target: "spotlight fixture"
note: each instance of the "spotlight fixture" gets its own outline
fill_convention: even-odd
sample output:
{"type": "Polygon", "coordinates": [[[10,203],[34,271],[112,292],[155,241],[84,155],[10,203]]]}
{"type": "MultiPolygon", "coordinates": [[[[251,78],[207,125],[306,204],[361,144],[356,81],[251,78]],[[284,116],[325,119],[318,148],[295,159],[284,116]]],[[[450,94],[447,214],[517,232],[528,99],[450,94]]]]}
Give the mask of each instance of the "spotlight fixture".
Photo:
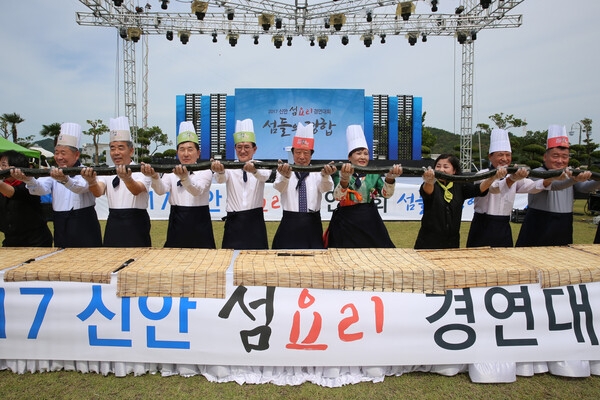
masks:
{"type": "Polygon", "coordinates": [[[218,33],[214,32],[212,34],[212,41],[213,43],[217,43],[218,39],[217,41],[217,34],[218,33]]]}
{"type": "Polygon", "coordinates": [[[315,45],[315,39],[312,35],[309,40],[310,40],[310,45],[311,47],[315,45]]]}
{"type": "Polygon", "coordinates": [[[427,42],[427,36],[424,32],[422,35],[422,42],[427,42]]]}
{"type": "Polygon", "coordinates": [[[265,32],[268,31],[275,21],[274,15],[272,14],[262,13],[258,18],[258,22],[265,32]]]}
{"type": "Polygon", "coordinates": [[[432,0],[430,1],[431,5],[431,11],[433,12],[437,12],[438,10],[438,0],[432,0]]]}
{"type": "Polygon", "coordinates": [[[128,34],[127,33],[127,28],[123,27],[122,26],[119,30],[119,34],[122,39],[127,39],[128,34]]]}
{"type": "Polygon", "coordinates": [[[415,45],[417,41],[417,37],[415,35],[409,34],[408,37],[408,41],[411,46],[413,46],[415,45]]]}
{"type": "Polygon", "coordinates": [[[491,0],[480,0],[480,4],[483,10],[484,9],[488,9],[491,4],[491,0]]]}
{"type": "Polygon", "coordinates": [[[386,42],[386,34],[381,34],[380,37],[381,40],[380,41],[381,44],[385,44],[386,42]]]}
{"type": "Polygon", "coordinates": [[[238,41],[238,38],[239,36],[240,35],[231,33],[226,36],[231,47],[235,47],[238,41]]]}
{"type": "Polygon", "coordinates": [[[281,29],[282,27],[282,19],[280,18],[276,18],[275,23],[276,29],[281,29]]]}
{"type": "Polygon", "coordinates": [[[371,21],[372,23],[372,13],[371,11],[367,11],[366,17],[366,21],[370,23],[371,21]]]}
{"type": "Polygon", "coordinates": [[[475,41],[477,38],[477,31],[473,30],[472,29],[470,36],[472,41],[475,41]]]}
{"type": "Polygon", "coordinates": [[[396,12],[396,16],[400,15],[404,21],[408,21],[411,14],[415,12],[416,7],[414,3],[411,1],[405,1],[397,4],[396,12]]]}
{"type": "Polygon", "coordinates": [[[121,0],[114,0],[113,2],[116,7],[118,7],[122,5],[123,1],[121,0]]]}
{"type": "Polygon", "coordinates": [[[349,43],[349,39],[347,35],[344,35],[341,40],[341,43],[345,46],[349,43]]]}
{"type": "Polygon", "coordinates": [[[230,7],[227,11],[227,18],[230,22],[231,21],[234,19],[234,10],[231,8],[230,7]]]}
{"type": "Polygon", "coordinates": [[[139,40],[141,36],[142,32],[141,28],[137,27],[132,27],[127,29],[127,34],[130,40],[131,40],[135,43],[137,43],[139,40]]]}
{"type": "Polygon", "coordinates": [[[169,0],[161,0],[161,9],[163,10],[167,10],[168,8],[169,0]]]}
{"type": "Polygon", "coordinates": [[[346,18],[344,14],[340,13],[341,14],[335,14],[330,17],[330,25],[333,25],[336,31],[340,31],[342,27],[345,23],[346,22],[346,18]]]}
{"type": "Polygon", "coordinates": [[[274,46],[278,49],[282,46],[283,42],[283,36],[281,35],[277,35],[273,36],[272,40],[274,44],[274,46]]]}
{"type": "Polygon", "coordinates": [[[179,30],[178,35],[182,44],[184,45],[188,43],[189,42],[190,32],[188,31],[180,31],[179,30]]]}
{"type": "Polygon", "coordinates": [[[464,10],[464,6],[462,5],[461,5],[455,9],[455,13],[456,15],[460,15],[464,10]]]}
{"type": "Polygon", "coordinates": [[[328,18],[325,18],[324,22],[324,26],[327,30],[328,29],[330,28],[330,22],[328,18]]]}
{"type": "Polygon", "coordinates": [[[327,44],[328,38],[327,36],[320,36],[318,39],[318,44],[321,49],[323,49],[325,48],[327,44]]]}
{"type": "Polygon", "coordinates": [[[459,32],[461,31],[457,32],[456,36],[458,43],[462,45],[463,44],[465,43],[467,39],[467,35],[463,32],[459,32]]]}
{"type": "Polygon", "coordinates": [[[373,35],[371,34],[366,34],[362,36],[361,39],[363,42],[363,43],[367,48],[371,46],[373,38],[373,35]]]}
{"type": "Polygon", "coordinates": [[[256,45],[260,44],[259,43],[259,37],[258,35],[254,35],[253,38],[254,38],[254,42],[252,42],[256,45]]]}
{"type": "Polygon", "coordinates": [[[173,35],[173,31],[170,30],[166,32],[166,39],[170,41],[172,41],[174,36],[173,35]]]}
{"type": "Polygon", "coordinates": [[[135,10],[137,13],[142,13],[144,12],[144,8],[140,7],[141,6],[137,6],[136,5],[135,10]]]}
{"type": "Polygon", "coordinates": [[[205,17],[208,10],[208,2],[205,1],[193,0],[191,6],[191,12],[196,15],[197,19],[202,21],[205,17]]]}
{"type": "Polygon", "coordinates": [[[292,38],[293,40],[292,36],[287,36],[287,46],[292,46],[292,38]]]}

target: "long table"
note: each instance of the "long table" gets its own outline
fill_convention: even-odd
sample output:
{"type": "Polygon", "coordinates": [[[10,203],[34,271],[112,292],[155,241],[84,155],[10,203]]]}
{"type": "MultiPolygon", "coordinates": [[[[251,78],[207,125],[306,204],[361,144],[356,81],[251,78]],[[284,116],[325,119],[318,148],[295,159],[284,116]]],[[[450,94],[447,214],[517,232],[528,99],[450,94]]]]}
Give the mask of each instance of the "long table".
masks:
{"type": "Polygon", "coordinates": [[[324,251],[243,251],[188,249],[1,249],[0,255],[6,264],[0,267],[0,366],[18,373],[67,369],[124,376],[129,373],[202,374],[211,380],[256,383],[298,384],[307,381],[331,387],[365,381],[380,381],[386,376],[415,371],[429,371],[448,375],[469,371],[474,381],[511,381],[516,376],[548,371],[565,376],[600,375],[600,348],[598,340],[600,307],[600,248],[594,245],[523,250],[513,249],[462,249],[458,251],[421,252],[410,249],[332,249],[324,251]],[[528,265],[534,251],[571,260],[567,270],[560,270],[559,263],[528,265]]]}

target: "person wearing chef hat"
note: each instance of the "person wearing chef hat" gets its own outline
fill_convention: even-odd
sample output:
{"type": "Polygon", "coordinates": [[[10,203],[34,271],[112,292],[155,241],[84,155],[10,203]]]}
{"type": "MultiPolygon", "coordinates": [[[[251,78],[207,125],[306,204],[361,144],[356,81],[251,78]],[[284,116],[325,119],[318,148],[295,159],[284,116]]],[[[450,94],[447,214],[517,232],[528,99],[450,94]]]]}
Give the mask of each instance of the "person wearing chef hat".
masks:
{"type": "MultiPolygon", "coordinates": [[[[521,167],[515,173],[508,175],[503,179],[494,181],[490,187],[487,195],[474,198],[474,214],[466,243],[467,247],[513,247],[513,238],[510,223],[510,218],[516,194],[521,193],[537,193],[548,188],[554,179],[535,180],[527,179],[529,173],[528,169],[521,167]]],[[[509,167],[512,161],[512,151],[508,133],[505,129],[494,128],[491,133],[488,157],[491,168],[496,169],[509,167]]],[[[489,169],[484,169],[479,173],[485,173],[489,169]]]]}
{"type": "Polygon", "coordinates": [[[100,226],[95,208],[95,196],[90,192],[88,182],[80,176],[70,176],[63,174],[63,168],[77,167],[81,166],[80,155],[82,128],[79,124],[67,122],[61,125],[54,152],[54,160],[58,167],[52,167],[50,171],[50,177],[33,178],[25,176],[21,170],[14,170],[15,176],[26,183],[27,188],[31,194],[39,196],[51,194],[52,198],[54,233],[54,246],[64,248],[98,247],[102,246],[102,239],[100,226]]]}
{"type": "Polygon", "coordinates": [[[574,192],[587,193],[600,189],[600,181],[588,181],[591,176],[591,171],[582,172],[575,176],[568,168],[570,154],[568,138],[565,127],[558,125],[549,125],[546,150],[543,156],[543,165],[535,171],[565,170],[561,180],[556,180],[551,183],[550,190],[545,190],[535,194],[529,194],[527,211],[516,243],[516,247],[543,246],[554,246],[567,245],[573,243],[573,214],[574,192]]]}
{"type": "Polygon", "coordinates": [[[323,230],[320,212],[322,195],[333,189],[333,182],[331,175],[337,170],[333,164],[326,164],[320,171],[314,172],[295,171],[294,166],[306,167],[310,165],[314,149],[314,127],[312,122],[305,126],[299,122],[292,143],[292,153],[294,164],[280,163],[278,167],[275,181],[272,187],[281,193],[281,205],[283,209],[283,215],[273,240],[272,249],[324,249],[323,230]]]}
{"type": "Polygon", "coordinates": [[[103,246],[108,247],[151,247],[150,229],[151,225],[149,215],[147,211],[151,179],[145,176],[140,172],[132,172],[128,165],[132,164],[134,149],[127,117],[119,117],[109,121],[110,136],[110,156],[116,166],[116,175],[106,176],[98,176],[93,168],[82,168],[82,176],[88,181],[90,190],[96,197],[106,194],[109,210],[104,236],[103,246]]]}
{"type": "Polygon", "coordinates": [[[254,166],[256,162],[253,158],[258,148],[256,144],[256,137],[251,119],[237,120],[235,130],[233,135],[237,161],[244,163],[243,169],[225,169],[223,164],[219,161],[213,161],[211,168],[214,173],[214,178],[217,183],[226,183],[227,196],[226,205],[227,214],[225,221],[222,248],[235,249],[268,249],[268,242],[263,207],[265,183],[271,175],[271,170],[258,169],[254,166]]]}
{"type": "Polygon", "coordinates": [[[328,247],[349,248],[391,248],[395,247],[390,238],[387,230],[380,215],[375,201],[376,197],[390,198],[394,193],[396,177],[402,174],[402,167],[398,164],[394,164],[384,176],[376,174],[355,173],[355,167],[367,167],[369,163],[370,153],[361,125],[349,125],[346,131],[346,138],[349,163],[344,163],[339,172],[333,175],[335,187],[334,192],[334,198],[339,201],[337,208],[333,212],[325,238],[328,247]]]}
{"type": "Polygon", "coordinates": [[[141,171],[152,179],[152,188],[157,195],[162,195],[169,192],[170,213],[166,241],[163,247],[178,248],[216,248],[209,206],[209,199],[212,173],[209,169],[189,173],[186,164],[196,164],[200,156],[199,140],[193,122],[183,120],[180,124],[177,139],[177,156],[180,164],[175,166],[172,173],[165,174],[161,177],[149,164],[142,164],[141,171]]]}

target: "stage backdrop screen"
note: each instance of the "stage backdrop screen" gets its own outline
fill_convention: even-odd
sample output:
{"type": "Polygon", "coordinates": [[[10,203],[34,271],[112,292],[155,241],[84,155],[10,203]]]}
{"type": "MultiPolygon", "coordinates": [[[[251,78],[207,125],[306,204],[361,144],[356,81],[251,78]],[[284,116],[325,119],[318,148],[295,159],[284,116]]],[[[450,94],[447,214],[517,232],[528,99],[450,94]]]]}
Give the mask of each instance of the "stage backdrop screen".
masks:
{"type": "MultiPolygon", "coordinates": [[[[299,122],[303,124],[314,123],[315,150],[313,160],[347,160],[347,150],[345,135],[347,125],[358,124],[364,128],[365,98],[364,90],[356,89],[235,89],[235,120],[252,119],[256,136],[258,149],[256,159],[288,159],[286,147],[290,147],[299,122]]],[[[371,143],[370,137],[367,133],[367,142],[371,143]]]]}

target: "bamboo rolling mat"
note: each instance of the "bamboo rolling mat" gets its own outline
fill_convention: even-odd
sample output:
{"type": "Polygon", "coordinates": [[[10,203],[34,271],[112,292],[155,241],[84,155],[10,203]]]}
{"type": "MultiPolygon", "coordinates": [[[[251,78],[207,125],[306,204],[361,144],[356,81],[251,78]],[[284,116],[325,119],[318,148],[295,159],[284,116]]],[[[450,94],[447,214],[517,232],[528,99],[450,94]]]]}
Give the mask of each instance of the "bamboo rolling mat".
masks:
{"type": "Polygon", "coordinates": [[[421,256],[443,270],[444,276],[443,286],[447,289],[452,289],[474,287],[486,287],[538,283],[538,273],[535,266],[518,259],[512,258],[506,254],[505,249],[479,248],[464,249],[424,250],[418,251],[421,256]]]}
{"type": "Polygon", "coordinates": [[[49,256],[18,267],[6,272],[4,281],[30,281],[34,280],[47,281],[70,281],[77,282],[110,283],[111,274],[133,259],[148,251],[144,248],[69,248],[55,253],[49,256]]]}
{"type": "Polygon", "coordinates": [[[0,247],[0,271],[30,262],[40,257],[51,254],[60,249],[52,248],[42,248],[34,247],[30,248],[12,247],[0,247]]]}
{"type": "Polygon", "coordinates": [[[340,289],[340,270],[332,264],[327,251],[319,250],[248,250],[240,252],[234,263],[234,286],[271,286],[299,288],[340,289]]]}
{"type": "Polygon", "coordinates": [[[330,250],[333,263],[341,268],[343,280],[342,289],[347,290],[396,292],[419,293],[433,293],[440,294],[445,292],[444,281],[444,271],[427,260],[421,257],[419,253],[412,249],[403,249],[393,248],[389,249],[379,248],[346,249],[339,248],[330,250]]]}
{"type": "Polygon", "coordinates": [[[539,247],[517,248],[502,249],[503,253],[510,257],[518,260],[529,265],[539,272],[539,282],[542,288],[545,288],[591,282],[600,281],[600,246],[588,245],[579,245],[581,246],[561,247],[539,247]]]}
{"type": "Polygon", "coordinates": [[[233,250],[189,249],[150,249],[125,268],[118,272],[117,287],[117,295],[124,297],[138,297],[142,296],[159,297],[225,298],[226,271],[232,260],[233,250]]]}

